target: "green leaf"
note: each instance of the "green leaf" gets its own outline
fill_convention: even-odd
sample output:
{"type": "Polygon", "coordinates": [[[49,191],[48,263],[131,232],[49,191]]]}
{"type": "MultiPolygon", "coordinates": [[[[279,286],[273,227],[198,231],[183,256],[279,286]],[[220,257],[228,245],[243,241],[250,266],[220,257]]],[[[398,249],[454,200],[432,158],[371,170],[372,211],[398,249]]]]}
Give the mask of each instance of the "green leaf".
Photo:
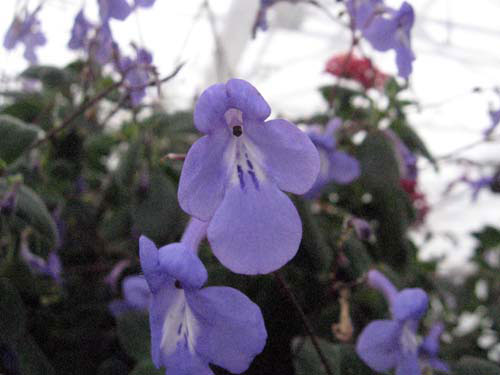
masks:
{"type": "MultiPolygon", "coordinates": [[[[296,375],[325,375],[327,374],[316,350],[310,338],[296,337],[292,342],[293,363],[294,365],[296,375]]],[[[337,346],[323,339],[317,337],[316,340],[318,341],[320,348],[326,359],[330,368],[334,375],[341,375],[340,368],[340,351],[337,346]]]]}
{"type": "Polygon", "coordinates": [[[436,163],[434,158],[423,141],[413,128],[409,126],[409,125],[404,118],[398,118],[397,120],[393,121],[390,127],[401,139],[406,146],[411,150],[421,155],[427,159],[436,166],[436,163]]]}
{"type": "Polygon", "coordinates": [[[120,316],[117,321],[117,333],[121,345],[127,354],[135,360],[140,361],[147,359],[150,355],[150,335],[148,315],[142,312],[131,311],[120,316]]]}
{"type": "Polygon", "coordinates": [[[137,197],[132,206],[132,219],[134,228],[139,232],[147,236],[157,243],[164,243],[171,242],[177,239],[183,227],[182,213],[178,205],[176,190],[172,182],[159,171],[151,171],[149,187],[144,197],[137,197]]]}
{"type": "Polygon", "coordinates": [[[142,144],[140,141],[130,142],[128,149],[122,157],[119,164],[115,174],[116,180],[123,186],[129,187],[132,183],[137,169],[142,148],[142,144]]]}
{"type": "Polygon", "coordinates": [[[28,335],[19,340],[16,347],[20,366],[20,375],[52,375],[56,373],[45,355],[31,336],[28,335]]]}
{"type": "MultiPolygon", "coordinates": [[[[49,247],[53,247],[58,239],[58,234],[56,225],[43,200],[39,197],[37,193],[25,185],[21,185],[18,189],[17,194],[17,202],[15,210],[15,217],[20,220],[24,225],[28,225],[36,232],[50,243],[49,247]]],[[[0,184],[0,191],[6,191],[6,186],[0,184]]]]}
{"type": "Polygon", "coordinates": [[[18,119],[8,115],[0,115],[0,158],[9,163],[17,159],[25,150],[29,146],[36,140],[39,132],[38,128],[31,125],[29,125],[18,119]]]}
{"type": "Polygon", "coordinates": [[[14,342],[23,335],[26,329],[26,312],[22,300],[14,286],[5,278],[0,278],[0,336],[1,340],[10,343],[14,342]]]}
{"type": "Polygon", "coordinates": [[[500,375],[500,367],[493,363],[479,358],[471,357],[468,356],[461,358],[457,364],[453,366],[453,375],[500,375]]]}
{"type": "Polygon", "coordinates": [[[144,360],[136,365],[132,371],[129,375],[164,375],[165,371],[160,369],[157,369],[151,361],[152,360],[144,360]]]}

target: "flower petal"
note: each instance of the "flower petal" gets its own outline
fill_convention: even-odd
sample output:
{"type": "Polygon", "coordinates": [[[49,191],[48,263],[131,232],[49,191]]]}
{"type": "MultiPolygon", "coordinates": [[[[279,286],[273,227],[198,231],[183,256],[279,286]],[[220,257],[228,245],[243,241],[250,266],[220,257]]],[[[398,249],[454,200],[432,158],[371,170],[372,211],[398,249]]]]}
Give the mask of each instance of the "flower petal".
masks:
{"type": "Polygon", "coordinates": [[[239,79],[231,79],[225,84],[227,92],[229,107],[238,109],[242,111],[245,119],[255,120],[260,122],[265,120],[271,114],[271,109],[265,100],[255,87],[246,81],[239,79]]]}
{"type": "Polygon", "coordinates": [[[242,293],[235,289],[227,287],[209,287],[195,293],[185,293],[190,308],[193,314],[199,321],[197,341],[195,346],[197,352],[211,363],[224,368],[233,373],[241,373],[247,369],[254,357],[262,351],[266,342],[267,334],[260,308],[242,293]]]}
{"type": "Polygon", "coordinates": [[[194,111],[194,124],[199,131],[203,133],[209,133],[218,128],[224,128],[226,124],[224,117],[225,112],[229,109],[228,104],[228,96],[225,85],[221,83],[222,84],[215,84],[207,88],[200,96],[196,104],[194,111]]]}
{"type": "Polygon", "coordinates": [[[329,177],[335,182],[339,184],[349,184],[360,176],[360,165],[357,159],[344,152],[340,151],[337,151],[330,154],[330,160],[329,177]]]}
{"type": "Polygon", "coordinates": [[[408,354],[401,357],[396,369],[396,375],[421,375],[421,371],[419,363],[418,357],[415,352],[411,354],[408,354]]]}
{"type": "Polygon", "coordinates": [[[161,270],[165,272],[169,276],[180,282],[182,287],[185,288],[199,289],[206,282],[208,275],[204,265],[195,253],[196,249],[188,249],[183,243],[172,243],[159,249],[159,259],[161,270]]]}
{"type": "Polygon", "coordinates": [[[398,293],[395,298],[391,307],[394,318],[400,321],[411,319],[412,320],[418,320],[426,313],[428,306],[428,296],[421,288],[413,288],[411,289],[405,289],[398,293]]]}
{"type": "Polygon", "coordinates": [[[208,239],[215,255],[224,266],[237,273],[248,274],[263,274],[271,272],[279,268],[289,261],[297,252],[302,234],[302,227],[300,218],[291,200],[272,183],[265,181],[259,185],[259,189],[250,189],[242,190],[239,185],[235,185],[226,192],[224,199],[212,219],[208,228],[208,239]]]}
{"type": "Polygon", "coordinates": [[[224,166],[223,161],[224,152],[228,142],[228,134],[222,131],[219,131],[207,136],[203,137],[193,144],[190,149],[185,160],[180,179],[178,194],[179,203],[183,210],[189,214],[203,221],[208,221],[212,216],[222,200],[224,195],[227,170],[224,166]]]}
{"type": "Polygon", "coordinates": [[[152,292],[155,293],[160,289],[168,277],[160,270],[159,259],[158,260],[159,255],[158,250],[156,246],[150,239],[145,236],[141,236],[139,240],[139,245],[140,261],[142,270],[149,286],[152,292]]]}
{"type": "Polygon", "coordinates": [[[396,322],[388,320],[377,320],[372,322],[367,326],[363,330],[358,338],[356,346],[356,352],[367,365],[374,370],[380,372],[384,372],[396,366],[400,353],[400,340],[402,325],[396,322]]]}
{"type": "Polygon", "coordinates": [[[306,133],[301,131],[293,124],[285,120],[279,119],[275,119],[262,124],[254,124],[254,126],[247,127],[247,134],[252,141],[264,156],[264,167],[267,168],[267,173],[277,184],[280,189],[286,191],[296,194],[304,194],[310,189],[318,176],[320,165],[320,161],[318,151],[306,133]]]}
{"type": "Polygon", "coordinates": [[[367,277],[367,281],[369,286],[381,292],[384,296],[389,305],[392,305],[395,299],[398,294],[398,292],[396,288],[388,278],[383,274],[377,270],[373,269],[368,272],[367,277]]]}
{"type": "Polygon", "coordinates": [[[139,309],[148,310],[151,299],[151,292],[148,285],[146,279],[140,276],[128,276],[124,278],[122,283],[123,295],[128,304],[135,308],[139,309]]]}
{"type": "Polygon", "coordinates": [[[449,373],[451,372],[450,368],[445,362],[440,360],[436,358],[429,358],[428,361],[429,365],[435,370],[445,373],[449,373]]]}
{"type": "Polygon", "coordinates": [[[387,19],[380,17],[376,17],[371,23],[369,27],[364,30],[363,34],[367,40],[371,43],[374,49],[380,51],[386,51],[394,47],[395,40],[394,36],[397,30],[398,26],[397,21],[392,18],[391,19],[387,19]]]}
{"type": "Polygon", "coordinates": [[[398,69],[398,75],[404,78],[408,78],[412,71],[412,64],[415,59],[415,56],[413,52],[409,47],[402,44],[398,43],[395,48],[396,54],[396,62],[398,69]]]}

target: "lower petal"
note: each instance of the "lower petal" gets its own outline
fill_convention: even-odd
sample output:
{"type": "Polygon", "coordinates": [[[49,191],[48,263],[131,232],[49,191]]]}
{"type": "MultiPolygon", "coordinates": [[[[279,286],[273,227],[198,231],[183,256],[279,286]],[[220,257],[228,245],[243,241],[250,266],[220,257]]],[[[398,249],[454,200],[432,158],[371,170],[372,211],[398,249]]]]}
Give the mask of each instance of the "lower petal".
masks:
{"type": "Polygon", "coordinates": [[[267,339],[267,334],[260,308],[238,290],[227,287],[209,287],[195,293],[187,293],[186,295],[191,311],[199,323],[197,340],[195,346],[196,352],[212,363],[228,370],[232,373],[241,373],[247,369],[255,356],[263,350],[267,339]]]}
{"type": "Polygon", "coordinates": [[[356,346],[356,352],[367,365],[374,370],[379,372],[383,372],[395,367],[398,362],[400,351],[399,341],[401,333],[402,326],[396,322],[388,320],[377,320],[369,324],[362,332],[358,338],[356,346]]]}
{"type": "Polygon", "coordinates": [[[400,360],[397,366],[395,375],[421,375],[421,371],[417,354],[408,354],[410,355],[403,356],[400,360]]]}
{"type": "Polygon", "coordinates": [[[208,228],[208,239],[215,255],[222,264],[234,272],[244,274],[264,274],[272,272],[281,267],[294,257],[298,249],[302,235],[302,227],[300,218],[291,200],[272,183],[264,181],[257,189],[241,189],[239,185],[235,185],[226,192],[222,203],[215,213],[208,228]]]}
{"type": "Polygon", "coordinates": [[[396,46],[395,50],[396,52],[396,62],[398,69],[398,75],[406,79],[408,78],[412,71],[412,64],[415,59],[415,56],[412,50],[406,46],[401,44],[401,45],[396,46]]]}

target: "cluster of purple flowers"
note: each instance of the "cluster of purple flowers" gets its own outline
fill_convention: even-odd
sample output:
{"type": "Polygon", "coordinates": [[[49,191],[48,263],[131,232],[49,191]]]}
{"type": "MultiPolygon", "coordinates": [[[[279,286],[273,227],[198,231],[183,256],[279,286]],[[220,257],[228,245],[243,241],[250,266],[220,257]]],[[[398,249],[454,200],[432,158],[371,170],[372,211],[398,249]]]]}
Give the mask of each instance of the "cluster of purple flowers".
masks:
{"type": "Polygon", "coordinates": [[[439,340],[444,328],[441,323],[436,323],[430,330],[429,334],[422,340],[416,335],[420,319],[425,315],[428,307],[428,295],[421,289],[417,288],[398,290],[383,274],[375,270],[371,270],[368,274],[368,284],[383,294],[390,308],[391,319],[374,321],[364,328],[357,341],[356,350],[358,354],[369,367],[378,372],[385,372],[391,369],[395,369],[395,375],[421,375],[424,368],[430,368],[442,372],[449,372],[448,366],[438,358],[439,346],[439,340]]]}
{"type": "Polygon", "coordinates": [[[365,39],[368,40],[375,50],[382,51],[394,50],[396,54],[396,61],[399,75],[404,78],[408,78],[412,71],[412,63],[416,59],[411,47],[411,30],[413,26],[415,18],[414,12],[412,7],[407,1],[403,2],[399,9],[393,9],[385,5],[382,0],[347,0],[346,5],[349,14],[351,18],[351,25],[353,29],[359,30],[365,39]]]}

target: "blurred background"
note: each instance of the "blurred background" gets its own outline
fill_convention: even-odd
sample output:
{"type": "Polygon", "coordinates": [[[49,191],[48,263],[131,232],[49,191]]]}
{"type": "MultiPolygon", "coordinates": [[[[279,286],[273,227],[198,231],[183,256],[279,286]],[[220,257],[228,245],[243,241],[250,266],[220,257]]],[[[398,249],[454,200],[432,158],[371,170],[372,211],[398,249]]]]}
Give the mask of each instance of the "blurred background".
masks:
{"type": "MultiPolygon", "coordinates": [[[[473,3],[448,0],[413,0],[412,4],[417,15],[413,35],[413,47],[417,57],[411,79],[411,89],[407,95],[421,104],[409,109],[409,119],[443,167],[438,173],[424,160],[420,160],[421,188],[426,195],[432,208],[424,225],[412,234],[420,246],[422,258],[447,257],[440,267],[443,272],[454,272],[458,266],[462,269],[475,244],[469,233],[485,225],[498,223],[498,198],[485,189],[476,201],[472,202],[470,188],[463,183],[447,193],[448,184],[462,176],[469,165],[479,161],[485,168],[470,168],[470,177],[479,178],[482,169],[491,174],[488,168],[498,154],[498,144],[483,141],[482,131],[489,126],[488,109],[500,106],[500,97],[492,92],[492,88],[500,85],[498,70],[500,60],[498,15],[500,11],[500,3],[495,0],[478,0],[473,3]]],[[[269,30],[251,38],[251,30],[259,4],[259,0],[173,1],[160,0],[153,9],[136,12],[124,22],[112,22],[113,35],[124,49],[133,42],[154,52],[154,60],[162,75],[168,74],[180,62],[186,63],[183,69],[164,89],[161,103],[170,111],[189,108],[199,93],[211,83],[224,81],[231,77],[240,77],[251,81],[270,103],[275,115],[292,118],[311,115],[327,106],[316,89],[320,86],[333,82],[332,76],[324,73],[325,63],[331,56],[349,50],[349,31],[341,24],[347,20],[338,14],[343,7],[334,0],[321,2],[331,15],[321,9],[303,4],[279,3],[268,11],[269,30]]],[[[97,20],[97,7],[94,1],[46,0],[40,15],[48,43],[39,50],[40,63],[61,65],[78,56],[65,47],[73,24],[73,15],[84,5],[89,18],[97,20]]],[[[0,76],[4,83],[27,67],[20,48],[12,52],[0,48],[0,76]]],[[[383,54],[371,50],[368,43],[362,41],[362,47],[383,72],[396,73],[393,51],[383,54]]],[[[4,35],[20,2],[13,0],[4,0],[1,5],[0,20],[0,34],[4,35]]],[[[387,1],[388,5],[398,6],[399,1],[387,1]]]]}

